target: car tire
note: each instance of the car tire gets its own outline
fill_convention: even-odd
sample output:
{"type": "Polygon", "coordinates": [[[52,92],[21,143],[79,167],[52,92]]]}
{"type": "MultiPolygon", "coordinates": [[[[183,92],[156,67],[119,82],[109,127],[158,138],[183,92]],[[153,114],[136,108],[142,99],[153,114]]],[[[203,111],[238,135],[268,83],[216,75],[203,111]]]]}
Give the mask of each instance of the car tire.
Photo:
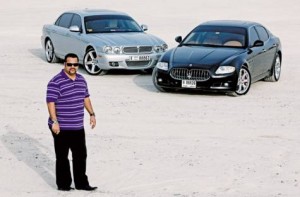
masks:
{"type": "Polygon", "coordinates": [[[45,44],[45,55],[47,62],[51,63],[55,63],[58,62],[58,58],[56,57],[54,47],[52,41],[49,39],[48,39],[45,44]]]}
{"type": "Polygon", "coordinates": [[[83,64],[84,68],[88,74],[93,75],[104,75],[109,71],[101,69],[97,64],[96,57],[97,55],[95,50],[93,49],[89,49],[86,53],[84,57],[83,64]]]}
{"type": "Polygon", "coordinates": [[[251,84],[251,76],[249,71],[246,66],[242,66],[239,72],[237,83],[236,89],[233,93],[232,95],[237,96],[243,95],[248,94],[246,93],[250,90],[251,84]]]}
{"type": "Polygon", "coordinates": [[[281,60],[279,54],[277,53],[275,57],[274,63],[273,63],[271,72],[270,76],[269,76],[264,79],[265,81],[274,82],[278,81],[280,77],[281,71],[281,60]]]}
{"type": "Polygon", "coordinates": [[[164,88],[158,85],[157,82],[157,72],[156,67],[154,70],[153,68],[152,76],[152,80],[155,87],[155,88],[161,92],[170,92],[173,90],[170,88],[164,88]]]}

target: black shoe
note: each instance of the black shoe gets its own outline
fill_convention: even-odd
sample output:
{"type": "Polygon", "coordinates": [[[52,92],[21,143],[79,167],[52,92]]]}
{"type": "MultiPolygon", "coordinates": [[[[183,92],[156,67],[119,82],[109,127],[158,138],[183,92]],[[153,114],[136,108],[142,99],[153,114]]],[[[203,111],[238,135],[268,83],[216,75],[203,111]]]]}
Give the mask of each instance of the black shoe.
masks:
{"type": "Polygon", "coordinates": [[[82,187],[76,187],[77,190],[81,190],[92,191],[97,189],[99,187],[93,187],[89,185],[82,187]]]}
{"type": "Polygon", "coordinates": [[[58,187],[58,190],[63,191],[67,191],[74,190],[74,188],[72,187],[58,187]]]}

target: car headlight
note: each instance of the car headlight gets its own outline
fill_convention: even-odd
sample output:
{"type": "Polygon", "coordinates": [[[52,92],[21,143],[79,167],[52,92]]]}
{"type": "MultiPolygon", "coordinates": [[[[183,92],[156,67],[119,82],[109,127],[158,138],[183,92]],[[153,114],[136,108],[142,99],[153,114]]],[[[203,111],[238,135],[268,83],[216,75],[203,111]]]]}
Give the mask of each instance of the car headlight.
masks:
{"type": "Polygon", "coordinates": [[[121,50],[120,47],[115,47],[114,46],[113,51],[115,54],[119,54],[121,50]]]}
{"type": "Polygon", "coordinates": [[[154,46],[154,51],[158,53],[162,51],[162,47],[160,46],[154,46]]]}
{"type": "Polygon", "coordinates": [[[224,74],[233,73],[235,71],[235,67],[231,66],[220,66],[216,71],[215,73],[218,74],[224,74]]]}
{"type": "Polygon", "coordinates": [[[163,44],[162,47],[164,53],[168,48],[168,45],[167,44],[163,44]]]}
{"type": "Polygon", "coordinates": [[[168,69],[168,63],[166,62],[158,62],[156,65],[157,68],[163,70],[167,71],[168,69]]]}
{"type": "Polygon", "coordinates": [[[110,46],[105,46],[103,49],[105,53],[109,54],[113,52],[112,49],[112,47],[110,46]]]}
{"type": "Polygon", "coordinates": [[[120,54],[121,50],[121,47],[115,46],[104,46],[103,49],[104,52],[108,54],[120,54]]]}
{"type": "Polygon", "coordinates": [[[154,46],[154,51],[158,53],[165,52],[167,50],[168,46],[167,44],[162,44],[164,45],[160,45],[154,46]]]}

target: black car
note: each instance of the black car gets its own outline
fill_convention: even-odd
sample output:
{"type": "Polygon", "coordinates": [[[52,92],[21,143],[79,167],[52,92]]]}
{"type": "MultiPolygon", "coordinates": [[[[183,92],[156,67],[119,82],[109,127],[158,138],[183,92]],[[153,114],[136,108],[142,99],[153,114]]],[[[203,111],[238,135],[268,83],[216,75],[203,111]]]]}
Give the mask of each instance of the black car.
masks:
{"type": "Polygon", "coordinates": [[[206,22],[198,26],[187,35],[183,40],[181,36],[174,38],[180,44],[175,48],[169,50],[162,56],[153,71],[152,76],[153,82],[156,88],[161,91],[166,91],[182,89],[189,89],[230,92],[236,95],[243,95],[248,92],[252,83],[262,79],[275,82],[280,79],[282,55],[280,39],[275,36],[261,24],[255,22],[241,21],[221,20],[206,22]]]}

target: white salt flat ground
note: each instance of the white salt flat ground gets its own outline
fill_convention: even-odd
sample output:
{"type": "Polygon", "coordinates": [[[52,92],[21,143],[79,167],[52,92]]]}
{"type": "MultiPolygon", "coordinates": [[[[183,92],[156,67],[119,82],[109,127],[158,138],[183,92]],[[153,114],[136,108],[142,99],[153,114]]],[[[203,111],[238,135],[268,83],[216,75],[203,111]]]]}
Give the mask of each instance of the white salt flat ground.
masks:
{"type": "Polygon", "coordinates": [[[214,197],[271,197],[275,196],[296,197],[300,195],[300,118],[299,63],[300,2],[296,0],[285,1],[257,0],[240,1],[236,0],[221,0],[201,1],[197,0],[175,1],[170,0],[160,1],[117,0],[103,1],[90,0],[84,1],[77,0],[71,1],[46,0],[8,1],[1,0],[0,15],[0,90],[0,196],[168,196],[183,197],[187,196],[214,197]],[[177,46],[173,38],[178,35],[184,35],[201,22],[216,19],[237,19],[257,21],[268,27],[273,33],[281,38],[283,49],[283,63],[281,80],[277,83],[259,82],[253,85],[248,95],[240,97],[230,97],[225,95],[204,93],[200,94],[168,94],[160,93],[153,87],[150,75],[145,75],[138,72],[114,72],[104,76],[90,76],[80,70],[88,82],[98,122],[97,128],[93,131],[86,124],[88,153],[88,173],[91,184],[100,187],[96,192],[73,191],[69,193],[56,191],[55,178],[53,140],[47,127],[47,111],[45,101],[46,83],[62,68],[62,64],[49,64],[45,61],[40,42],[42,24],[51,23],[65,10],[82,8],[104,8],[127,12],[139,22],[149,25],[149,32],[162,38],[172,47],[177,46]]]}

